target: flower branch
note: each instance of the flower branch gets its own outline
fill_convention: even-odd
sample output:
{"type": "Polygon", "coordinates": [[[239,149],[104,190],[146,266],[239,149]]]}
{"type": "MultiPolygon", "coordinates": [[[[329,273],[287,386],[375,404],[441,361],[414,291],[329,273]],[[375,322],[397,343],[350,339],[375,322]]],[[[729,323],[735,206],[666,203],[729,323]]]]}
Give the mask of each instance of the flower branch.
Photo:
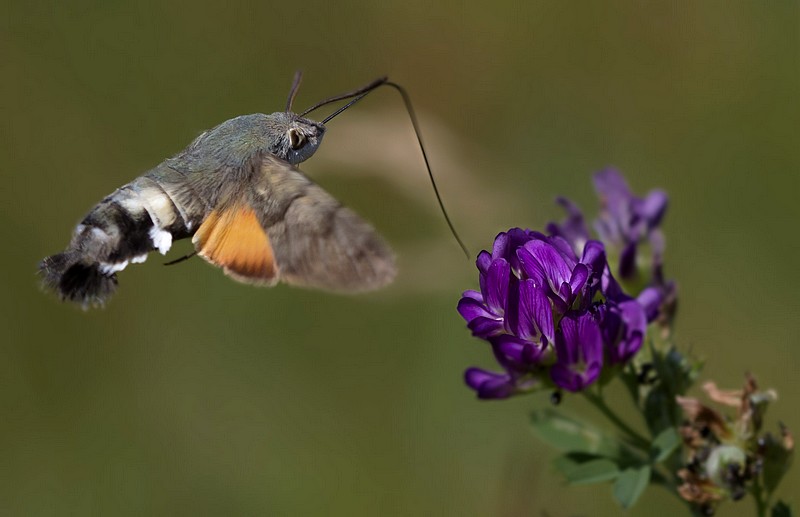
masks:
{"type": "Polygon", "coordinates": [[[686,395],[702,370],[702,363],[679,351],[670,338],[678,300],[676,284],[664,277],[665,239],[660,227],[666,213],[669,198],[661,189],[640,197],[634,196],[619,171],[608,169],[595,173],[593,180],[602,205],[591,232],[579,207],[564,197],[557,200],[567,213],[563,222],[547,224],[547,234],[515,227],[497,235],[490,250],[477,255],[478,289],[465,291],[456,307],[474,336],[487,343],[501,371],[467,368],[464,381],[481,399],[496,400],[549,389],[553,402],[560,402],[564,393],[580,393],[616,427],[619,437],[604,432],[586,422],[551,409],[534,410],[532,424],[540,437],[565,453],[555,463],[572,485],[612,481],[614,498],[625,508],[632,506],[649,484],[661,485],[689,504],[692,514],[711,515],[724,500],[739,501],[749,492],[754,498],[757,515],[791,516],[791,509],[783,502],[771,504],[775,489],[792,461],[793,440],[788,430],[781,426],[780,439],[761,431],[765,410],[778,396],[772,391],[758,391],[754,377],[748,375],[743,391],[725,391],[708,382],[703,387],[713,402],[737,408],[733,419],[686,395]],[[649,430],[649,437],[637,432],[607,403],[602,387],[616,379],[624,384],[649,430]]]}

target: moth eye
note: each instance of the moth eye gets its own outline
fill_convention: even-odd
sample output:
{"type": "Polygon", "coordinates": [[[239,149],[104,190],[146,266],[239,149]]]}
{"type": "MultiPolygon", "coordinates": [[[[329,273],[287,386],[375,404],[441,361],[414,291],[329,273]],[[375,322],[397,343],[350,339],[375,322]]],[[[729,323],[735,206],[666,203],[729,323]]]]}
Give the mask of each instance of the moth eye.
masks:
{"type": "Polygon", "coordinates": [[[290,146],[293,150],[297,150],[305,144],[306,139],[304,135],[295,129],[290,129],[288,132],[290,146]]]}

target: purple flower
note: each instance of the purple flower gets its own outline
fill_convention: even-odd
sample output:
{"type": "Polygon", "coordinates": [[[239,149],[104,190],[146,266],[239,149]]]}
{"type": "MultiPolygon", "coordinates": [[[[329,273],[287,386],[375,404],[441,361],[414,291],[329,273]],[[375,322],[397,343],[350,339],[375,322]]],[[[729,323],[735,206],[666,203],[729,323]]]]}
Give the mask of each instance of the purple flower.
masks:
{"type": "Polygon", "coordinates": [[[664,246],[664,239],[658,227],[666,211],[668,200],[666,193],[660,190],[653,190],[642,199],[633,195],[623,177],[616,169],[608,168],[594,174],[595,187],[603,205],[600,216],[595,222],[595,229],[603,240],[608,243],[613,243],[621,248],[618,272],[621,278],[626,279],[635,275],[637,247],[640,242],[648,240],[652,247],[656,262],[660,262],[664,246]]]}
{"type": "Polygon", "coordinates": [[[561,319],[559,331],[556,336],[555,348],[557,361],[550,369],[551,378],[556,385],[566,390],[573,392],[581,391],[598,379],[603,363],[603,343],[600,328],[590,312],[577,313],[572,311],[561,319]]]}
{"type": "Polygon", "coordinates": [[[501,399],[510,397],[515,392],[515,388],[513,380],[509,374],[502,374],[488,371],[478,368],[468,368],[465,373],[465,381],[467,385],[477,392],[479,398],[484,399],[501,399]]]}
{"type": "Polygon", "coordinates": [[[543,290],[553,303],[557,312],[563,314],[569,310],[579,295],[583,295],[584,307],[590,303],[605,267],[605,253],[602,243],[595,241],[586,242],[583,252],[583,257],[578,261],[568,243],[559,237],[551,237],[547,241],[532,240],[516,251],[525,273],[533,280],[535,285],[543,290]]]}
{"type": "Polygon", "coordinates": [[[658,317],[660,306],[663,300],[663,294],[661,289],[650,287],[645,289],[637,296],[636,301],[643,308],[647,324],[653,321],[658,317]]]}
{"type": "MultiPolygon", "coordinates": [[[[475,336],[489,343],[502,372],[494,372],[472,367],[465,372],[465,382],[483,399],[502,399],[543,386],[554,387],[574,392],[583,390],[598,380],[605,361],[610,365],[625,364],[641,349],[650,322],[659,316],[660,305],[667,299],[659,254],[653,262],[653,284],[634,298],[616,280],[607,262],[604,243],[591,238],[578,206],[563,198],[558,201],[567,210],[567,218],[562,224],[548,224],[549,235],[525,229],[513,228],[496,236],[491,251],[482,251],[477,257],[480,291],[466,290],[458,304],[458,310],[475,336]]],[[[604,212],[597,223],[599,233],[624,250],[621,265],[635,265],[637,243],[647,237],[655,250],[660,251],[661,236],[657,228],[666,208],[666,196],[657,190],[642,200],[633,196],[617,171],[610,169],[595,174],[595,184],[605,203],[604,212]]]]}
{"type": "Polygon", "coordinates": [[[468,369],[465,379],[468,385],[477,391],[480,398],[504,398],[535,382],[539,362],[553,341],[555,334],[554,319],[551,303],[546,293],[524,274],[516,251],[526,243],[548,238],[540,233],[515,228],[497,235],[491,253],[484,251],[480,253],[476,262],[479,272],[480,291],[465,291],[458,305],[458,310],[475,336],[489,341],[498,362],[507,372],[495,373],[476,368],[468,369]]]}
{"type": "Polygon", "coordinates": [[[554,362],[560,366],[553,373],[559,380],[558,386],[576,390],[593,382],[596,376],[593,368],[602,366],[602,340],[595,321],[581,322],[580,332],[565,331],[563,325],[572,326],[572,320],[562,316],[578,308],[591,319],[588,311],[596,292],[600,289],[603,272],[607,270],[603,245],[597,241],[586,242],[579,260],[567,241],[560,237],[549,237],[537,232],[515,228],[497,235],[491,253],[482,250],[476,262],[479,272],[480,291],[465,291],[458,305],[458,310],[474,335],[489,342],[498,363],[505,371],[499,374],[474,367],[466,371],[465,380],[470,387],[477,391],[480,398],[504,398],[530,389],[547,376],[547,371],[554,362]],[[600,363],[590,365],[591,369],[583,372],[578,364],[585,358],[595,357],[593,340],[584,352],[578,340],[588,337],[598,339],[600,363]],[[561,345],[555,344],[557,334],[562,337],[561,345]],[[556,323],[560,318],[562,329],[557,331],[556,323]],[[587,323],[591,328],[584,332],[587,323]],[[564,334],[570,337],[565,343],[564,334]]]}
{"type": "Polygon", "coordinates": [[[646,333],[647,325],[656,319],[659,314],[659,309],[663,299],[662,290],[655,287],[645,288],[636,299],[627,296],[606,267],[602,281],[602,290],[606,301],[594,307],[601,329],[609,360],[613,364],[625,363],[633,357],[640,349],[646,333]]]}
{"type": "Polygon", "coordinates": [[[499,233],[495,238],[492,250],[492,259],[502,258],[508,261],[515,274],[520,277],[520,264],[517,255],[517,249],[533,239],[543,240],[547,240],[546,236],[538,232],[534,232],[530,230],[517,228],[512,228],[505,232],[499,233]]]}
{"type": "Polygon", "coordinates": [[[611,364],[622,364],[631,359],[640,349],[646,333],[647,321],[644,308],[636,300],[630,299],[618,303],[610,300],[599,306],[596,311],[600,323],[602,336],[608,358],[611,364]]]}
{"type": "Polygon", "coordinates": [[[501,334],[490,339],[499,362],[509,369],[521,372],[529,371],[539,363],[549,343],[553,342],[555,333],[553,312],[549,299],[542,289],[537,288],[534,281],[529,278],[514,283],[515,287],[510,294],[506,319],[506,327],[510,333],[501,334]]]}
{"type": "Polygon", "coordinates": [[[544,335],[552,342],[552,315],[549,311],[549,305],[535,302],[538,293],[531,294],[528,286],[520,285],[519,279],[523,278],[517,253],[517,249],[528,241],[548,238],[537,232],[513,228],[506,232],[501,232],[495,239],[492,253],[481,251],[476,262],[479,272],[480,291],[469,290],[464,292],[457,308],[475,336],[487,339],[505,333],[514,334],[527,341],[535,341],[539,344],[544,335]],[[520,302],[521,293],[524,299],[520,302]]]}
{"type": "Polygon", "coordinates": [[[464,292],[462,297],[458,304],[457,310],[467,322],[469,328],[476,337],[486,338],[504,332],[505,322],[504,317],[506,308],[511,272],[509,262],[502,258],[493,260],[487,251],[481,251],[476,262],[479,272],[479,283],[481,291],[468,290],[464,292]]]}
{"type": "Polygon", "coordinates": [[[559,197],[555,201],[564,208],[567,214],[567,218],[560,224],[549,222],[546,228],[550,235],[560,237],[569,242],[574,250],[582,249],[585,244],[591,238],[583,215],[579,207],[567,198],[559,197]]]}

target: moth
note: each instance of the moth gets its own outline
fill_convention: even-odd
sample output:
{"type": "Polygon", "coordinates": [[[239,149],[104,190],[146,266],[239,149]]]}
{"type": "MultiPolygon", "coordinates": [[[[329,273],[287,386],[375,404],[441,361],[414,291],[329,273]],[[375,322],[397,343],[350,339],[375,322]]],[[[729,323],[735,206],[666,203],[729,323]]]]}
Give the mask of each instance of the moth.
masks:
{"type": "Polygon", "coordinates": [[[234,117],[201,134],[183,150],[104,198],[78,224],[65,251],[43,259],[38,268],[45,287],[64,300],[87,306],[102,306],[117,289],[117,274],[131,264],[144,262],[153,250],[165,255],[176,240],[191,238],[196,253],[237,281],[269,287],[279,282],[336,292],[361,292],[379,289],[392,281],[397,271],[393,252],[373,227],[306,177],[296,166],[311,157],[321,144],[329,120],[379,86],[391,83],[384,77],[354,91],[328,98],[298,115],[291,110],[302,76],[297,72],[284,111],[267,115],[259,113],[234,117]],[[327,104],[347,99],[352,100],[320,123],[304,117],[307,113],[327,104]]]}

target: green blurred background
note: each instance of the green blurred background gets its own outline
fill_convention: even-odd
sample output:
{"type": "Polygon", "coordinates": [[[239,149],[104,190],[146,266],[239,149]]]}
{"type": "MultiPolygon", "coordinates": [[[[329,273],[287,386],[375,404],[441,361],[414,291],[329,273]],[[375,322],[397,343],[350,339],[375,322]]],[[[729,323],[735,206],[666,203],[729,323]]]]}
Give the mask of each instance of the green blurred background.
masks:
{"type": "MultiPolygon", "coordinates": [[[[638,193],[659,186],[669,190],[667,271],[682,287],[677,339],[709,360],[704,377],[737,388],[746,369],[781,393],[767,420],[773,430],[778,418],[800,431],[798,368],[798,189],[800,185],[800,14],[797,2],[589,3],[493,2],[490,8],[456,2],[401,1],[366,3],[311,1],[300,2],[11,2],[0,21],[0,98],[2,102],[2,284],[5,295],[0,301],[0,515],[616,515],[608,486],[567,489],[548,465],[553,455],[530,434],[528,411],[549,404],[545,395],[481,404],[461,382],[464,367],[493,364],[488,349],[469,335],[454,309],[461,290],[476,286],[477,276],[448,233],[435,204],[401,100],[390,90],[378,91],[329,125],[326,142],[303,168],[329,191],[375,223],[399,254],[400,276],[390,288],[368,296],[342,297],[283,287],[267,290],[236,284],[197,258],[166,269],[160,256],[120,274],[120,291],[105,310],[83,312],[38,291],[36,261],[66,246],[74,224],[102,197],[182,148],[200,132],[238,114],[282,110],[294,69],[306,70],[298,109],[386,74],[409,89],[420,115],[432,163],[453,219],[473,251],[489,246],[495,233],[511,226],[538,228],[561,215],[552,202],[557,194],[569,195],[591,213],[595,204],[589,173],[610,163],[621,167],[638,193]]],[[[629,515],[673,515],[683,507],[666,493],[654,488],[629,515]]],[[[576,398],[566,398],[563,407],[601,419],[576,398]]],[[[721,515],[751,514],[748,501],[723,508],[721,515]]],[[[785,496],[800,478],[797,468],[781,487],[785,496]]],[[[184,242],[170,253],[171,259],[190,249],[184,242]]]]}

